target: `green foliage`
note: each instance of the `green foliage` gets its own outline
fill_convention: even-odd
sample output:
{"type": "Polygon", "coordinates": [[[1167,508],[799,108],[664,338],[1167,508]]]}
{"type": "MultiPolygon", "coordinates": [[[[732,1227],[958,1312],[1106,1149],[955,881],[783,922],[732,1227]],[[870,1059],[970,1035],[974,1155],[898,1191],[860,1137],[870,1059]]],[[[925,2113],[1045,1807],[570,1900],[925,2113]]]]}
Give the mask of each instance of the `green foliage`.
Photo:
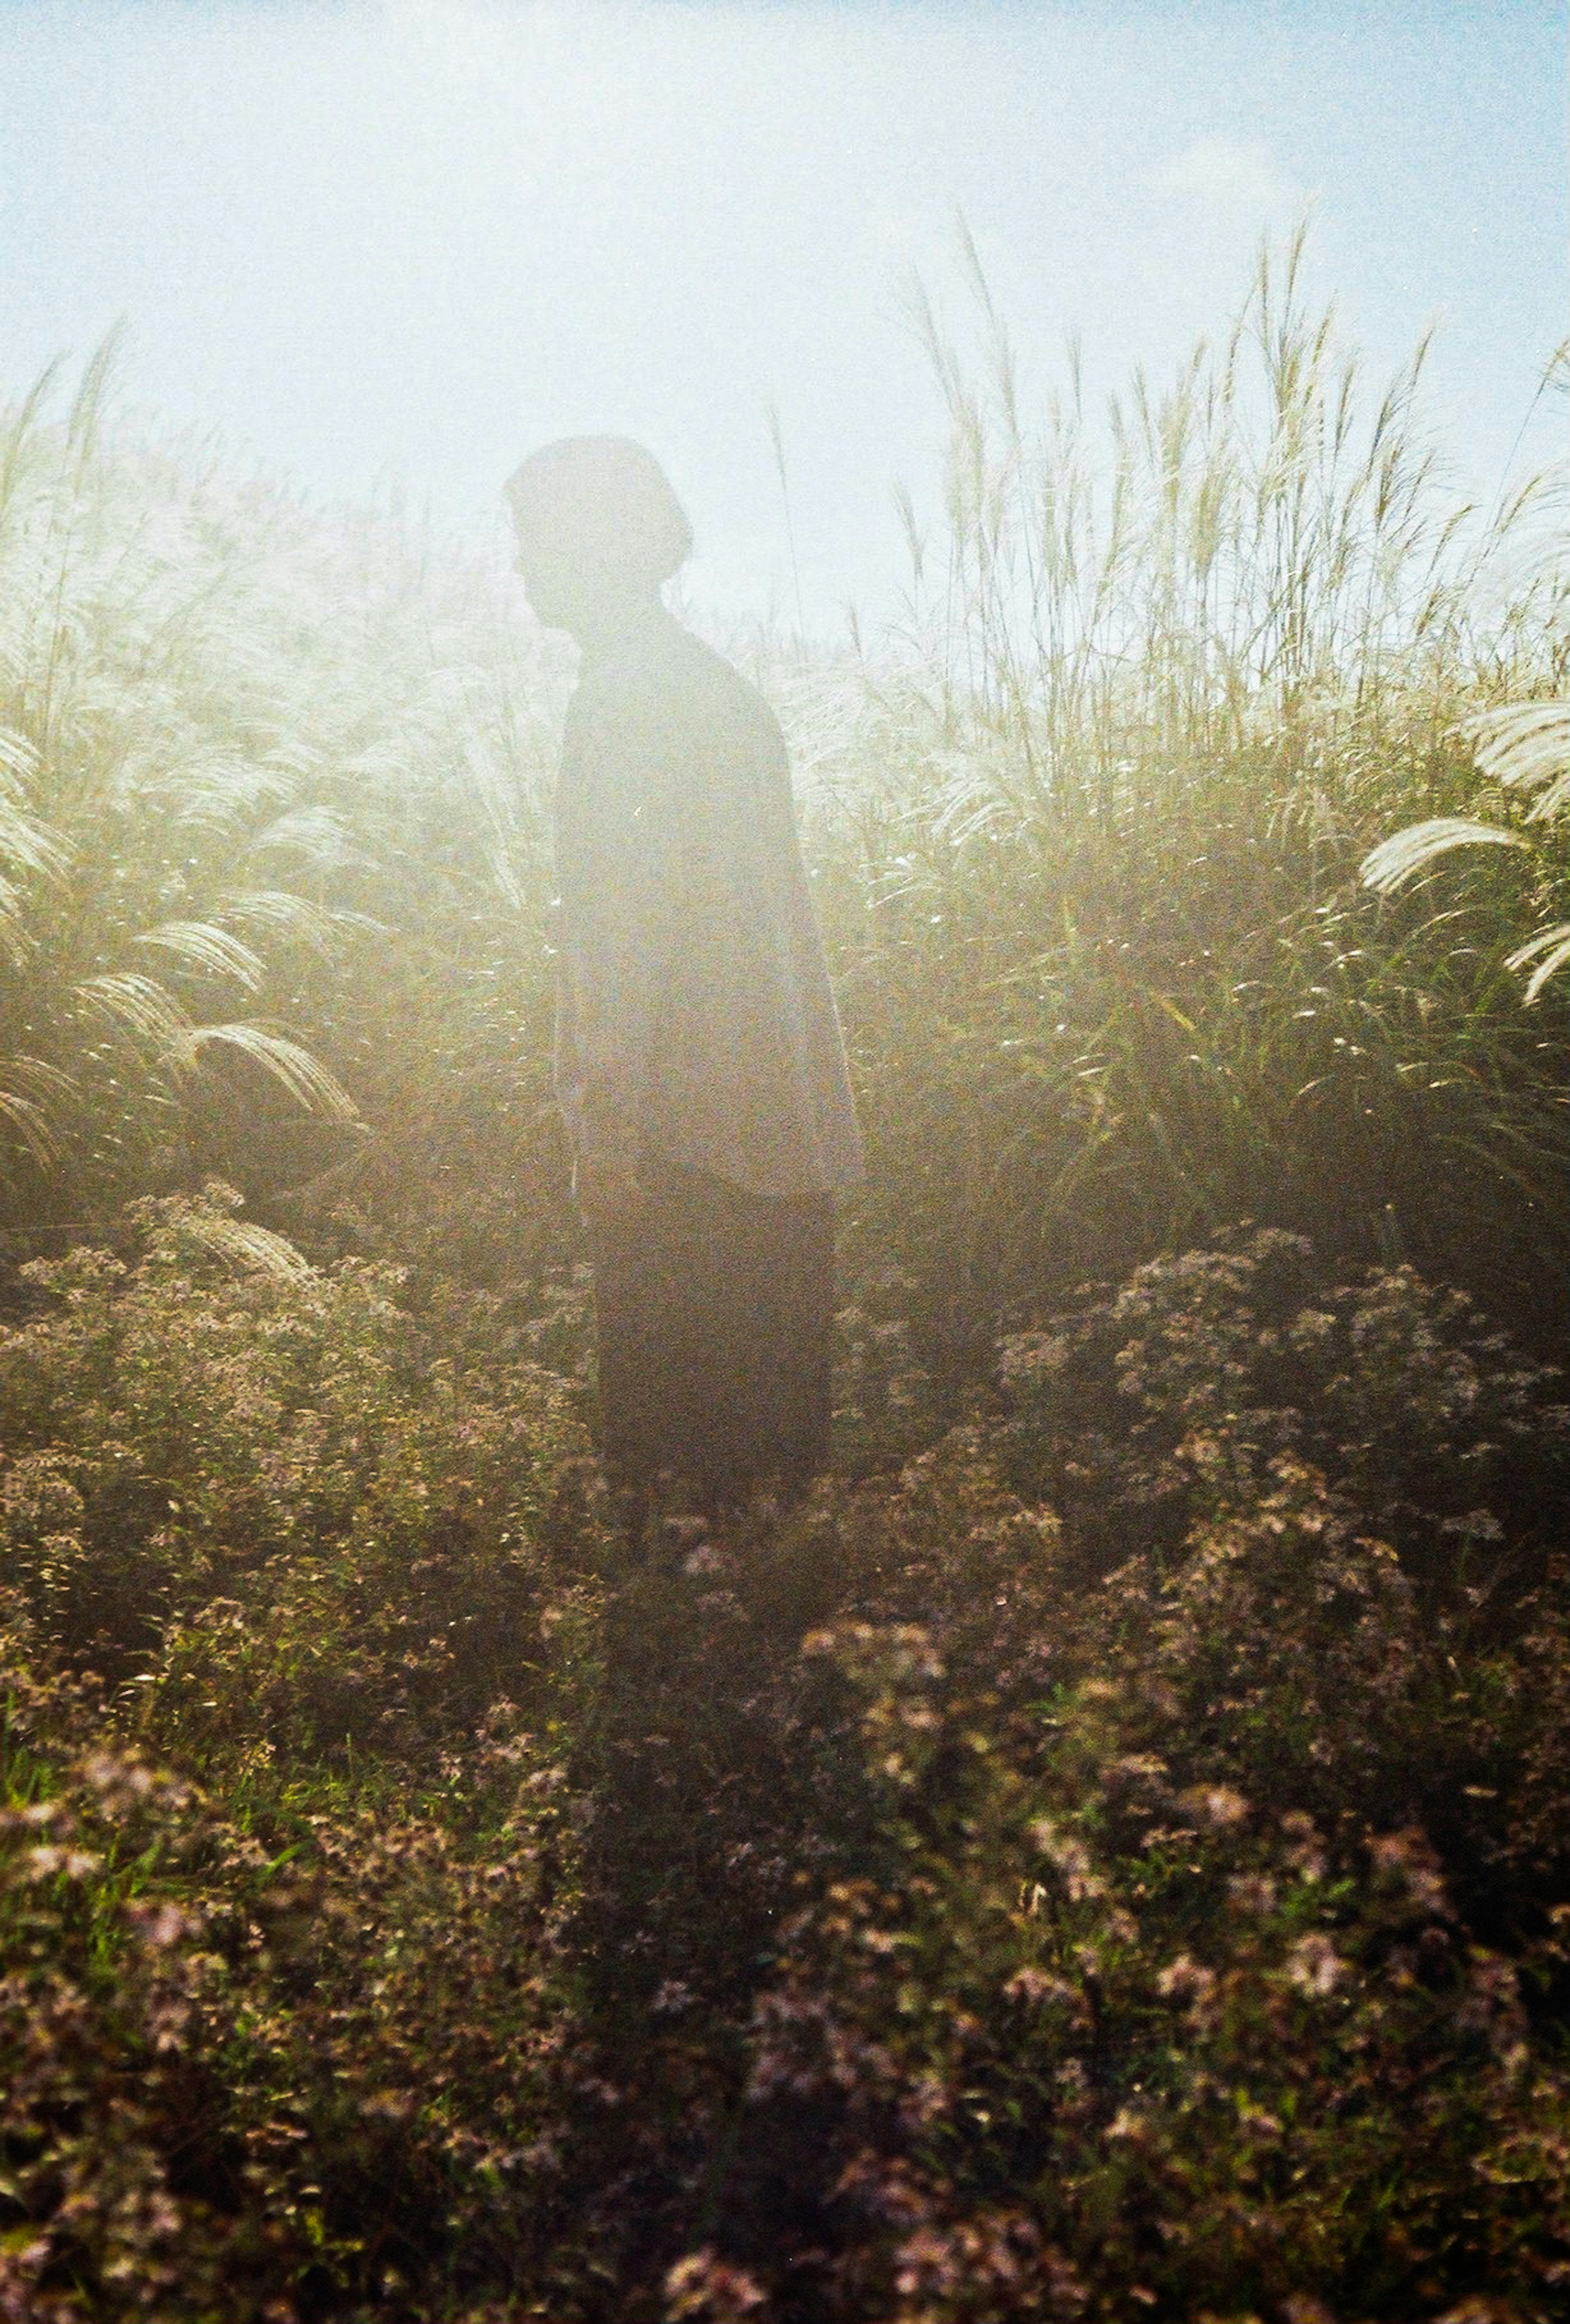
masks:
{"type": "Polygon", "coordinates": [[[1084,1293],[1076,1307],[1002,1343],[999,1375],[1017,1418],[1005,1440],[1015,1485],[1052,1500],[1089,1557],[1117,1563],[1125,1518],[1132,1534],[1180,1536],[1199,1513],[1245,1508],[1279,1458],[1310,1462],[1399,1554],[1405,1570],[1438,1607],[1494,1596],[1511,1605],[1540,1581],[1558,1537],[1554,1517],[1570,1462],[1570,1418],[1558,1370],[1522,1360],[1501,1334],[1483,1326],[1464,1294],[1434,1292],[1405,1267],[1350,1285],[1326,1286],[1306,1240],[1277,1231],[1238,1231],[1219,1247],[1147,1264],[1116,1294],[1084,1293]],[[1094,1478],[1094,1505],[1082,1503],[1084,1486],[1094,1478]]]}
{"type": "MultiPolygon", "coordinates": [[[[1357,879],[1369,847],[1403,823],[1489,819],[1523,788],[1506,769],[1478,795],[1465,722],[1559,684],[1563,567],[1543,538],[1554,480],[1527,479],[1490,518],[1455,504],[1421,420],[1421,358],[1387,388],[1370,383],[1309,292],[1300,245],[1265,257],[1234,324],[1164,392],[1137,381],[1100,432],[1073,377],[1056,395],[1022,380],[974,263],[979,355],[929,318],[928,347],[952,427],[937,540],[926,537],[899,657],[766,669],[796,751],[808,844],[873,1146],[873,1183],[851,1223],[852,1305],[909,1329],[911,1366],[956,1393],[1002,1311],[1196,1240],[1243,1214],[1304,1232],[1350,1266],[1404,1256],[1543,1342],[1557,1329],[1544,1287],[1570,1252],[1563,1055],[1520,1001],[1520,850],[1475,849],[1436,917],[1427,890],[1376,899],[1357,879]],[[905,1282],[899,1318],[879,1286],[905,1282]]],[[[0,1226],[23,1255],[135,1195],[228,1177],[268,1222],[323,1257],[347,1247],[495,1291],[526,1321],[569,1291],[573,1254],[560,1142],[549,1109],[548,765],[564,675],[491,566],[436,550],[385,518],[319,516],[108,427],[102,365],[61,427],[36,394],[8,418],[0,499],[0,1226]]],[[[1562,819],[1538,820],[1534,908],[1555,926],[1562,819]]]]}
{"type": "Polygon", "coordinates": [[[393,1299],[396,1277],[353,1259],[318,1274],[288,1248],[233,1219],[229,1190],[214,1188],[202,1202],[174,1196],[138,1206],[145,1245],[135,1266],[88,1249],[24,1270],[49,1304],[31,1321],[0,1333],[8,1586],[58,1654],[134,1692],[143,1732],[174,1746],[192,1720],[208,1748],[226,1731],[237,1749],[336,1754],[438,1746],[540,1665],[543,1595],[555,1545],[574,1529],[586,1488],[585,1446],[560,1381],[527,1365],[494,1370],[440,1351],[393,1299]]]}
{"type": "MultiPolygon", "coordinates": [[[[1057,386],[1023,377],[972,245],[963,245],[974,332],[950,327],[926,301],[917,315],[949,424],[939,513],[925,530],[910,503],[912,587],[901,654],[800,717],[801,755],[827,792],[814,831],[874,1151],[866,1264],[902,1267],[919,1286],[919,1361],[967,1369],[1000,1307],[1200,1240],[1242,1214],[1300,1231],[1351,1264],[1405,1256],[1547,1341],[1560,1319],[1536,1288],[1570,1258],[1563,1057],[1519,1010],[1521,886],[1514,849],[1492,849],[1446,891],[1381,907],[1359,888],[1359,861],[1397,823],[1483,812],[1539,782],[1542,709],[1496,711],[1499,698],[1563,689],[1562,475],[1525,478],[1486,513],[1456,499],[1421,416],[1423,356],[1381,387],[1311,298],[1302,236],[1266,252],[1231,327],[1195,350],[1167,390],[1138,377],[1099,429],[1076,357],[1057,386]],[[1537,748],[1476,787],[1467,721],[1537,748]]],[[[1556,918],[1565,825],[1538,820],[1535,907],[1556,918]]]]}
{"type": "MultiPolygon", "coordinates": [[[[1363,861],[1362,880],[1381,893],[1392,893],[1460,846],[1531,847],[1533,825],[1564,820],[1570,807],[1570,703],[1561,699],[1510,705],[1479,715],[1471,722],[1481,773],[1502,790],[1534,795],[1521,830],[1473,818],[1442,817],[1419,823],[1381,842],[1363,861]]],[[[1570,965],[1570,924],[1563,921],[1543,927],[1516,949],[1507,964],[1514,970],[1529,970],[1524,997],[1528,1005],[1537,1000],[1552,978],[1570,965]]],[[[1543,849],[1538,862],[1542,918],[1563,899],[1563,864],[1543,849]]]]}
{"type": "MultiPolygon", "coordinates": [[[[1381,904],[1358,889],[1355,868],[1377,800],[1361,798],[1358,754],[1274,769],[1260,752],[1134,782],[1106,814],[1009,815],[972,828],[950,816],[934,713],[911,701],[862,728],[817,826],[827,911],[874,1166],[853,1246],[858,1275],[897,1267],[911,1278],[919,1362],[969,1371],[998,1312],[1206,1237],[1240,1215],[1307,1233],[1351,1266],[1405,1256],[1545,1340],[1557,1337],[1557,1297],[1546,1287],[1570,1238],[1562,1045],[1522,1010],[1508,965],[1514,891],[1482,866],[1436,920],[1419,897],[1381,904]]],[[[1393,744],[1381,762],[1394,795],[1403,776],[1393,744]]],[[[1405,779],[1427,781],[1417,752],[1405,779]]]]}
{"type": "Polygon", "coordinates": [[[521,1358],[494,1300],[442,1318],[446,1363],[376,1268],[316,1269],[241,1234],[225,1199],[144,1209],[134,1259],[87,1252],[32,1275],[37,1312],[0,1341],[6,1681],[0,1823],[0,2282],[16,2312],[60,2318],[722,2319],[1005,2319],[1025,2316],[1432,2319],[1464,2308],[1547,2324],[1565,2280],[1570,2096],[1560,2049],[1570,1769],[1557,1704],[1570,1622],[1549,1542],[1566,1423],[1555,1380],[1403,1270],[1337,1288],[1295,1240],[1261,1233],[1141,1273],[1002,1350],[1008,1399],[891,1473],[719,1529],[671,1510],[640,1567],[601,1529],[568,1392],[521,1358]]]}
{"type": "Polygon", "coordinates": [[[31,2316],[264,2319],[362,2312],[352,2287],[373,2288],[407,2315],[399,2292],[418,2277],[439,2311],[448,2273],[504,2283],[528,2230],[508,2194],[550,2115],[540,2067],[551,2046],[540,1944],[563,1858],[545,1753],[513,1713],[499,1709],[435,1807],[386,1796],[366,1806],[294,1769],[288,1785],[239,1781],[217,1801],[153,1767],[75,1697],[12,1673],[4,1743],[10,1803],[0,1814],[0,1913],[7,1973],[0,1992],[0,2045],[7,2064],[0,2106],[0,2284],[15,2312],[31,2316]]]}
{"type": "MultiPolygon", "coordinates": [[[[463,1057],[483,1019],[517,1039],[522,957],[540,982],[540,948],[516,935],[523,896],[544,897],[537,792],[553,676],[485,575],[403,536],[390,518],[314,518],[282,491],[235,481],[106,426],[108,348],[88,371],[66,423],[49,419],[48,382],[0,420],[0,1222],[31,1234],[220,1168],[263,1191],[353,1160],[355,1111],[376,1117],[391,1043],[463,1057]]],[[[491,1032],[489,1065],[509,1074],[491,1032]]]]}
{"type": "Polygon", "coordinates": [[[989,1695],[928,1630],[827,1637],[861,1701],[866,1753],[884,1795],[885,1868],[836,1884],[791,1926],[779,1986],[760,2006],[752,2102],[813,2110],[838,2171],[822,2175],[832,2233],[815,2314],[986,2319],[1124,2314],[1434,2315],[1473,2289],[1510,2302],[1499,2312],[1547,2314],[1563,2261],[1566,2084],[1532,2043],[1514,1969],[1469,1938],[1420,1830],[1399,1823],[1399,1790],[1367,1821],[1346,1777],[1359,1757],[1388,1784],[1411,1753],[1401,1731],[1431,1692],[1394,1577],[1377,1550],[1337,1538],[1310,1476],[1288,1470],[1247,1520],[1196,1530],[1183,1572],[1162,1588],[1126,1574],[1088,1635],[1104,1656],[1095,1675],[1067,1679],[1002,1738],[989,1695]]]}
{"type": "Polygon", "coordinates": [[[1562,567],[1521,558],[1546,490],[1529,483],[1493,521],[1452,504],[1416,408],[1422,357],[1369,397],[1298,246],[1262,266],[1231,334],[1162,392],[1137,380],[1098,447],[1076,378],[1033,418],[978,264],[982,384],[926,318],[952,436],[936,547],[913,514],[909,652],[767,671],[802,778],[807,848],[842,994],[873,1176],[845,1218],[839,1474],[788,1511],[763,1507],[724,1527],[671,1504],[638,1565],[609,1526],[581,1416],[592,1372],[586,1288],[546,1101],[550,1004],[545,770],[562,672],[498,578],[385,520],[328,519],[104,426],[106,357],[62,425],[44,384],[0,426],[0,2312],[56,2324],[1552,2324],[1569,2283],[1570,1640],[1559,1528],[1569,1422],[1559,1379],[1521,1347],[1557,1347],[1570,1250],[1564,1063],[1515,973],[1549,977],[1557,930],[1519,945],[1523,847],[1477,846],[1447,872],[1442,910],[1408,835],[1377,897],[1358,879],[1375,840],[1467,819],[1532,840],[1530,906],[1546,922],[1563,884],[1544,696],[1563,688],[1562,567]]]}

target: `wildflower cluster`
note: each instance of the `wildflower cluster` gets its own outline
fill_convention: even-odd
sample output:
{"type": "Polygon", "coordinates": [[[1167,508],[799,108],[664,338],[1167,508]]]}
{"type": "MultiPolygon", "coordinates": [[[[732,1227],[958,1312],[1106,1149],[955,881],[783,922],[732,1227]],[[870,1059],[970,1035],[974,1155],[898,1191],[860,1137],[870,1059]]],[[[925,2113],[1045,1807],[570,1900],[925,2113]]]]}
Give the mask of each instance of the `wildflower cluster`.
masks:
{"type": "Polygon", "coordinates": [[[893,1470],[722,1526],[670,1508],[639,1565],[603,1526],[569,1389],[531,1366],[494,1300],[442,1314],[442,1358],[385,1273],[356,1262],[320,1273],[244,1235],[219,1196],[143,1210],[137,1247],[34,1271],[35,1312],[0,1337],[6,1688],[0,1848],[0,2288],[18,2316],[496,2323],[502,2319],[1010,2324],[1014,2318],[1257,2317],[1265,2324],[1486,2314],[1548,2324],[1570,2283],[1570,2089],[1555,2034],[1565,2005],[1570,1764],[1558,1713],[1570,1625],[1548,1540],[1563,1417],[1554,1380],[1406,1275],[1326,1285],[1303,1246],[1250,1235],[1141,1274],[1003,1348],[1005,1397],[893,1470]]]}

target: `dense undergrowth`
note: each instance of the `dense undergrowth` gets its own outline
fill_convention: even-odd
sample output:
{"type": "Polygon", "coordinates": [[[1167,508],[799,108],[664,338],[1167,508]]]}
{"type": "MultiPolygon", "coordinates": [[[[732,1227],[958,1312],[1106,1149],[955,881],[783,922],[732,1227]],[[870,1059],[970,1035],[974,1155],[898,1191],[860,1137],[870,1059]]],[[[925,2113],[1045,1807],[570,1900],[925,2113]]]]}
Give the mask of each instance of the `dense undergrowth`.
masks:
{"type": "Polygon", "coordinates": [[[1405,825],[1482,815],[1519,836],[1526,811],[1474,765],[1464,721],[1489,705],[1563,690],[1563,569],[1540,551],[1547,488],[1474,523],[1445,497],[1412,374],[1368,395],[1303,298],[1298,254],[1265,264],[1236,329],[1116,409],[1105,462],[1074,384],[1037,410],[1018,382],[980,272],[975,381],[941,328],[926,327],[951,431],[940,515],[922,537],[904,650],[851,662],[775,652],[762,672],[791,734],[820,903],[869,1135],[869,1186],[846,1208],[836,1472],[801,1506],[715,1528],[671,1508],[645,1564],[608,1524],[591,1452],[584,1273],[547,1100],[550,964],[546,806],[565,669],[477,565],[105,429],[102,379],[58,425],[37,398],[0,429],[0,2316],[1007,2324],[1029,2317],[1540,2324],[1570,2297],[1570,1751],[1562,1529],[1569,1427],[1556,1355],[1570,1250],[1564,1056],[1509,963],[1564,914],[1564,820],[1535,824],[1526,847],[1426,860],[1399,894],[1362,886],[1368,848],[1405,825]]]}
{"type": "Polygon", "coordinates": [[[3,2285],[14,2315],[930,2318],[1173,2315],[1548,2317],[1566,2282],[1570,2083],[1561,2050],[1570,1770],[1558,1702],[1566,1623],[1556,1538],[1570,1437],[1556,1380],[1404,1270],[1337,1287],[1302,1242],[1262,1231],[1167,1263],[1011,1342],[975,1413],[902,1468],[727,1530],[672,1516],[651,1563],[633,1569],[604,1526],[579,1419],[556,1378],[419,1319],[361,1262],[308,1276],[225,1251],[226,1210],[178,1203],[148,1213],[135,1265],[88,1252],[28,1271],[39,1311],[0,1342],[6,1560],[3,2285]]]}

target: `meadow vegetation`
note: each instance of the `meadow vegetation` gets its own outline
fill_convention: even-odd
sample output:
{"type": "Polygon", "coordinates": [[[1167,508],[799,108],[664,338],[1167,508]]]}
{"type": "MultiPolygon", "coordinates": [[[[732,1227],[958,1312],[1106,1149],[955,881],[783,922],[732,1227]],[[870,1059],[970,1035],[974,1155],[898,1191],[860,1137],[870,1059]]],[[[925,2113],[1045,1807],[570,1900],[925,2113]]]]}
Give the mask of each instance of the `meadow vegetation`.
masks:
{"type": "Polygon", "coordinates": [[[1565,587],[1552,477],[1477,511],[1455,503],[1421,422],[1421,369],[1371,383],[1307,296],[1298,246],[1266,258],[1235,325],[1160,388],[1140,379],[1099,425],[1073,369],[1054,395],[1024,382],[972,253],[968,323],[918,317],[949,429],[940,493],[918,515],[900,634],[845,654],[773,642],[756,665],[787,725],[873,1164],[845,1217],[836,1470],[800,1507],[716,1526],[670,1508],[649,1563],[628,1563],[592,1462],[586,1286],[549,1095],[549,788],[568,667],[491,568],[370,512],[334,515],[110,419],[101,364],[62,416],[48,383],[0,418],[0,2312],[41,2319],[1010,2324],[1016,2319],[1549,2324],[1570,2289],[1570,1790],[1563,1521],[1570,1412],[1556,1369],[1570,1213],[1563,1040],[1565,587]]]}

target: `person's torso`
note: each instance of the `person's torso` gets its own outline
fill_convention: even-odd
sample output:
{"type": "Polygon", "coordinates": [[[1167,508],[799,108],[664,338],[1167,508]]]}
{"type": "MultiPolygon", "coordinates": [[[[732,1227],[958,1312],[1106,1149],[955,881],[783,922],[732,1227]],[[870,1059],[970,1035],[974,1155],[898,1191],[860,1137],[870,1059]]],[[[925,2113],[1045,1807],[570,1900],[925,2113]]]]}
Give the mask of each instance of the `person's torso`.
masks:
{"type": "Polygon", "coordinates": [[[785,746],[773,714],[744,678],[669,618],[587,666],[568,719],[556,818],[562,946],[576,1023],[596,1009],[596,936],[619,910],[655,917],[661,931],[643,1101],[645,1137],[653,1151],[775,1193],[836,1184],[860,1176],[861,1157],[837,1020],[799,841],[785,746]]]}

